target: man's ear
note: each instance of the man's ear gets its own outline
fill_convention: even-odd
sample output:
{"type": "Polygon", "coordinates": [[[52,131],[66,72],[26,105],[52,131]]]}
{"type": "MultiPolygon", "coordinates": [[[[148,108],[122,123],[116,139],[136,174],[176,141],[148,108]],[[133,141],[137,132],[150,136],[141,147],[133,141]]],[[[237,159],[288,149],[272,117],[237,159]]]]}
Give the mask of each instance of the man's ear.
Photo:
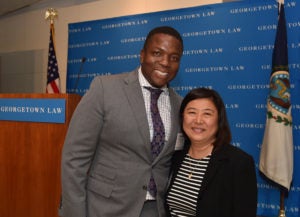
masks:
{"type": "Polygon", "coordinates": [[[143,63],[144,57],[144,50],[143,48],[140,52],[140,63],[143,63]]]}

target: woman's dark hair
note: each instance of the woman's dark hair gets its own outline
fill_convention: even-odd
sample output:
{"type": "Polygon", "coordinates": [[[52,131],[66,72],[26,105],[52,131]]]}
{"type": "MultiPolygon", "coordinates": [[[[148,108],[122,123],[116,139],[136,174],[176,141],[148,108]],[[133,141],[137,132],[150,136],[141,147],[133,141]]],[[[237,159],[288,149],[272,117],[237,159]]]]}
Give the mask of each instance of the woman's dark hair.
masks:
{"type": "MultiPolygon", "coordinates": [[[[231,133],[227,117],[226,110],[225,106],[221,97],[216,91],[211,89],[205,88],[198,88],[191,90],[184,98],[180,107],[181,129],[183,125],[183,114],[186,107],[188,103],[194,100],[199,99],[205,98],[211,100],[217,109],[218,113],[218,129],[216,135],[216,139],[213,145],[214,145],[214,150],[218,149],[220,146],[229,144],[231,140],[231,133]]],[[[185,138],[190,142],[185,133],[182,129],[183,135],[184,133],[185,138]]]]}
{"type": "Polygon", "coordinates": [[[161,34],[166,34],[174,37],[179,40],[181,44],[182,50],[183,52],[183,40],[179,32],[175,29],[169,26],[160,26],[151,30],[148,34],[144,43],[143,49],[146,49],[147,45],[149,41],[152,37],[153,35],[163,33],[161,34]]]}

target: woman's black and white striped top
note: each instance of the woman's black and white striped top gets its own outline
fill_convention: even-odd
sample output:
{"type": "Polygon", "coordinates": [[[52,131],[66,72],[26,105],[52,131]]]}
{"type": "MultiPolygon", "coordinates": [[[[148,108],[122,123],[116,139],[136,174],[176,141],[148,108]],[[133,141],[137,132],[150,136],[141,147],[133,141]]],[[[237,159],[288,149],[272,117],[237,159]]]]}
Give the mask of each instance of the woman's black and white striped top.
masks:
{"type": "Polygon", "coordinates": [[[196,209],[198,193],[201,187],[202,181],[208,165],[211,155],[208,156],[201,159],[194,159],[189,156],[187,153],[176,176],[174,182],[170,188],[169,192],[167,196],[167,201],[172,217],[192,217],[196,215],[196,209]]]}

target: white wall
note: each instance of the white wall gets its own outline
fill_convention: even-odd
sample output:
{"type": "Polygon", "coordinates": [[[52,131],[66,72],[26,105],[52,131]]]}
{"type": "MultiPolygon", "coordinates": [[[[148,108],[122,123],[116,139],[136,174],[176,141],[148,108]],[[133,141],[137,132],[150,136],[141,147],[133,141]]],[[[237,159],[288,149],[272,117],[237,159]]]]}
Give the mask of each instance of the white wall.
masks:
{"type": "MultiPolygon", "coordinates": [[[[31,79],[35,82],[42,82],[45,86],[33,85],[39,87],[34,89],[34,92],[44,92],[46,84],[47,56],[49,37],[49,22],[44,19],[47,8],[54,7],[58,12],[58,17],[55,21],[55,37],[56,49],[61,81],[61,91],[65,94],[66,86],[67,56],[68,36],[68,24],[70,23],[93,20],[137,14],[191,7],[226,2],[219,0],[132,0],[99,0],[93,2],[71,6],[59,6],[57,2],[56,5],[48,5],[41,8],[20,13],[13,15],[0,18],[0,56],[14,56],[10,54],[26,51],[32,51],[32,55],[36,56],[36,51],[40,52],[44,50],[43,54],[44,56],[42,61],[38,60],[31,63],[36,64],[38,71],[34,72],[25,72],[39,74],[39,79],[42,72],[44,75],[43,80],[35,79],[31,79]]],[[[8,70],[16,67],[2,67],[6,65],[20,64],[15,62],[7,63],[3,62],[5,58],[0,58],[0,81],[13,84],[14,80],[5,80],[2,76],[8,73],[16,73],[14,72],[3,72],[4,69],[8,70]]],[[[17,79],[22,79],[22,76],[18,75],[17,79]]],[[[23,68],[21,65],[19,68],[23,68]]],[[[1,93],[1,84],[0,91],[1,93]]]]}

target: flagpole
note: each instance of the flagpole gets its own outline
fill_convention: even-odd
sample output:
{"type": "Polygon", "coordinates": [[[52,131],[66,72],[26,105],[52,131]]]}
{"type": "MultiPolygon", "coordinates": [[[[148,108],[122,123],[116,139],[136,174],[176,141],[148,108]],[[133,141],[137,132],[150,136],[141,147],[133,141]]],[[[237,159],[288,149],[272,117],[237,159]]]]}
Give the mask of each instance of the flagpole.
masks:
{"type": "Polygon", "coordinates": [[[280,208],[278,217],[286,217],[285,213],[285,209],[284,202],[285,193],[283,189],[280,189],[280,208]]]}
{"type": "MultiPolygon", "coordinates": [[[[285,212],[284,197],[285,199],[285,190],[281,188],[280,189],[280,208],[278,217],[286,217],[285,212]]],[[[278,0],[278,3],[280,9],[280,4],[284,4],[284,0],[278,0]]]]}

